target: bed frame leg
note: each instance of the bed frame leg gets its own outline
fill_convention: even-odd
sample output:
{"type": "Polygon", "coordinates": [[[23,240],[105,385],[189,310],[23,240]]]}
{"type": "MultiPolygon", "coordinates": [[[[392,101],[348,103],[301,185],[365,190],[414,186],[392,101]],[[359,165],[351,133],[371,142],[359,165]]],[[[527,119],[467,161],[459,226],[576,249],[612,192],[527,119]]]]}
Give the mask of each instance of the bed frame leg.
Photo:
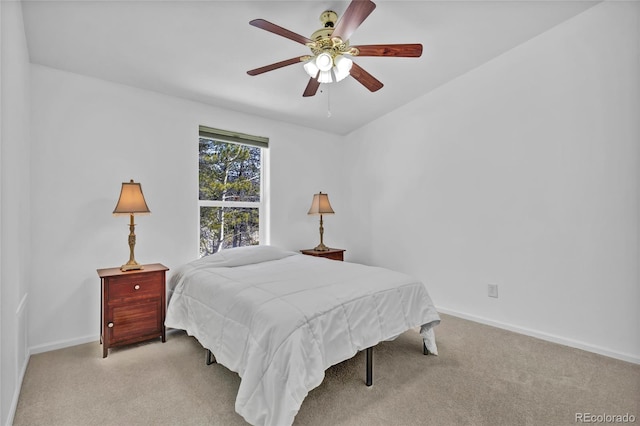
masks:
{"type": "Polygon", "coordinates": [[[366,386],[372,386],[373,382],[373,347],[370,347],[365,350],[366,354],[366,386]]]}
{"type": "Polygon", "coordinates": [[[206,360],[206,365],[210,365],[216,363],[216,361],[215,357],[212,352],[208,349],[206,351],[206,357],[205,362],[206,360]]]}

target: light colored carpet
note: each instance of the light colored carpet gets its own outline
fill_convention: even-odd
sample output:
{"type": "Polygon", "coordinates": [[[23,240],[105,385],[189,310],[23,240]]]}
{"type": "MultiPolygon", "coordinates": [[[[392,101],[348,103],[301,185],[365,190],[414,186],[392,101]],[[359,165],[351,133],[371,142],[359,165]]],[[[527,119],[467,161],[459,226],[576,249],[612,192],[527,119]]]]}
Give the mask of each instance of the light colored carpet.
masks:
{"type": "MultiPolygon", "coordinates": [[[[640,425],[640,366],[449,316],[442,315],[443,320],[436,330],[440,356],[423,356],[420,335],[412,329],[394,341],[379,344],[374,351],[374,386],[364,386],[364,352],[327,370],[324,382],[307,396],[295,420],[295,425],[568,425],[576,425],[576,413],[633,415],[640,425]]],[[[156,341],[111,350],[107,359],[101,358],[101,346],[96,342],[32,356],[26,372],[14,422],[14,426],[27,425],[245,425],[244,420],[233,409],[240,378],[220,364],[206,366],[204,350],[195,339],[176,331],[168,334],[167,343],[156,341]]]]}

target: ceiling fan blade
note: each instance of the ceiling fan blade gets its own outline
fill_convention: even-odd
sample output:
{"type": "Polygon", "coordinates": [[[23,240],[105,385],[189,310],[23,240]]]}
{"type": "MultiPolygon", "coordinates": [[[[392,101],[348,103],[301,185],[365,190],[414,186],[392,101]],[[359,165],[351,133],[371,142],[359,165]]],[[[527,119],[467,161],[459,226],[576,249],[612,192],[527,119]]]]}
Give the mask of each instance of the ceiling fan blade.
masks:
{"type": "Polygon", "coordinates": [[[277,69],[302,62],[302,57],[293,58],[275,63],[258,68],[251,70],[247,71],[247,74],[253,76],[277,69]]]}
{"type": "Polygon", "coordinates": [[[308,39],[308,38],[293,32],[263,19],[255,19],[249,22],[252,26],[265,30],[305,45],[308,43],[312,43],[312,40],[308,39]]]}
{"type": "Polygon", "coordinates": [[[375,92],[383,87],[383,83],[382,83],[354,62],[352,65],[350,72],[350,75],[372,92],[375,92]]]}
{"type": "Polygon", "coordinates": [[[358,49],[359,53],[357,56],[376,56],[399,57],[420,57],[422,53],[423,48],[422,44],[380,44],[376,45],[370,45],[352,46],[358,49]]]}
{"type": "Polygon", "coordinates": [[[320,83],[317,79],[318,78],[310,78],[310,79],[307,85],[303,94],[303,97],[307,97],[314,96],[316,93],[319,87],[320,83]]]}
{"type": "Polygon", "coordinates": [[[336,25],[332,34],[332,37],[338,37],[345,41],[349,39],[353,33],[362,23],[376,7],[375,3],[369,0],[352,0],[352,1],[347,8],[342,17],[336,25]]]}

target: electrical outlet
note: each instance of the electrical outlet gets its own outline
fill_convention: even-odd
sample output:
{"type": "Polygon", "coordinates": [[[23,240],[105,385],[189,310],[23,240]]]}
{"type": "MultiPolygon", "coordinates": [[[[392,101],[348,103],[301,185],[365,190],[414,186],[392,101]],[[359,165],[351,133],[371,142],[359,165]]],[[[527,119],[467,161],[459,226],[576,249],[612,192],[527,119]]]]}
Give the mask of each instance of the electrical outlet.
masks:
{"type": "Polygon", "coordinates": [[[498,298],[498,285],[496,284],[488,284],[488,295],[489,297],[498,298]]]}

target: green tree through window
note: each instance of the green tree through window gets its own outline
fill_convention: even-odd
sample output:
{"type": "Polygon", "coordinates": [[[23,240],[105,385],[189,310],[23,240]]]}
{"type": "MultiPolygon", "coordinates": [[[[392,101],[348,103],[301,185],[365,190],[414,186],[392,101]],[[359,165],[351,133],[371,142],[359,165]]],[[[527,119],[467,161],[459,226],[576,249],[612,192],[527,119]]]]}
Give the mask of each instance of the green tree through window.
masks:
{"type": "Polygon", "coordinates": [[[199,142],[199,181],[200,227],[200,256],[207,256],[225,248],[259,244],[260,238],[261,175],[262,148],[200,137],[199,142]]]}

